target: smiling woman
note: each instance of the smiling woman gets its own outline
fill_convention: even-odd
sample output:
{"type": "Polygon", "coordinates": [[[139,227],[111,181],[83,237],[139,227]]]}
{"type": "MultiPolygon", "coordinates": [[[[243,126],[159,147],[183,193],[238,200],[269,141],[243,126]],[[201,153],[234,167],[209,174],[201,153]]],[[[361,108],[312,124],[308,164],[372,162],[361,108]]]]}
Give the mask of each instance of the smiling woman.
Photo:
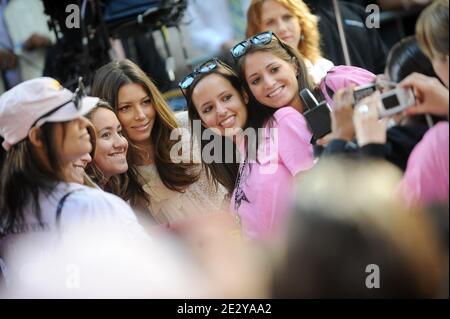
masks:
{"type": "MultiPolygon", "coordinates": [[[[0,235],[1,239],[0,256],[10,258],[10,252],[17,252],[17,247],[21,240],[37,234],[38,241],[33,241],[33,251],[40,256],[51,254],[48,248],[60,242],[69,229],[80,229],[82,224],[88,224],[96,221],[103,226],[116,225],[121,229],[141,234],[142,230],[129,206],[120,198],[97,189],[74,183],[73,176],[73,164],[93,149],[88,131],[89,121],[83,116],[95,107],[99,99],[83,96],[81,84],[75,94],[63,88],[55,79],[44,77],[23,82],[0,96],[0,134],[4,139],[2,146],[7,152],[0,166],[0,235]],[[44,242],[52,245],[40,245],[44,242]]],[[[5,262],[7,267],[11,260],[6,258],[5,262]]],[[[16,269],[22,269],[22,264],[18,264],[16,269]]]]}
{"type": "Polygon", "coordinates": [[[139,187],[132,196],[148,198],[147,207],[155,220],[160,223],[174,222],[195,214],[218,211],[222,206],[226,191],[221,185],[210,180],[203,170],[201,165],[190,162],[176,163],[172,161],[171,152],[180,141],[171,139],[171,132],[179,128],[176,118],[154,84],[138,66],[129,60],[124,60],[119,62],[112,62],[104,66],[97,71],[95,76],[92,90],[93,94],[107,101],[113,108],[129,145],[127,158],[129,167],[128,172],[133,172],[138,178],[139,187]]]}
{"type": "Polygon", "coordinates": [[[252,0],[247,13],[247,26],[246,35],[249,37],[264,31],[273,31],[280,39],[293,48],[295,48],[304,58],[309,72],[315,83],[319,83],[321,78],[334,66],[332,62],[322,57],[320,46],[320,34],[319,34],[317,17],[313,15],[306,4],[301,0],[252,0]]]}
{"type": "MultiPolygon", "coordinates": [[[[207,164],[214,178],[223,181],[232,194],[230,209],[241,223],[243,235],[247,238],[261,240],[270,239],[277,235],[281,225],[284,223],[290,202],[289,191],[294,176],[312,167],[313,163],[312,147],[309,143],[311,135],[302,116],[293,107],[284,107],[278,110],[262,105],[250,94],[245,90],[245,86],[234,71],[223,62],[214,59],[204,63],[197,71],[187,76],[180,85],[187,99],[189,113],[191,121],[200,120],[202,127],[201,133],[208,129],[221,136],[235,143],[241,154],[241,162],[237,175],[232,172],[233,164],[215,163],[207,164]],[[253,150],[257,149],[257,155],[253,150]]],[[[274,95],[284,95],[278,91],[270,93],[274,95]]]]}
{"type": "Polygon", "coordinates": [[[264,32],[253,37],[238,44],[232,49],[232,53],[236,61],[239,74],[249,92],[258,102],[271,108],[278,109],[287,106],[291,106],[301,113],[303,113],[304,109],[298,92],[304,89],[308,89],[314,92],[314,88],[304,60],[300,54],[290,47],[285,45],[276,35],[271,32],[264,32]],[[264,36],[264,41],[258,42],[254,39],[259,39],[264,36]],[[240,52],[240,46],[246,47],[240,52]]]}
{"type": "Polygon", "coordinates": [[[128,143],[126,139],[123,135],[121,126],[111,106],[106,102],[100,101],[97,105],[91,112],[87,114],[87,118],[90,119],[95,129],[96,140],[95,138],[96,150],[92,162],[87,166],[86,171],[93,181],[103,189],[116,195],[126,200],[132,199],[132,192],[139,187],[137,180],[132,174],[127,175],[128,167],[126,156],[128,148],[128,143]]]}

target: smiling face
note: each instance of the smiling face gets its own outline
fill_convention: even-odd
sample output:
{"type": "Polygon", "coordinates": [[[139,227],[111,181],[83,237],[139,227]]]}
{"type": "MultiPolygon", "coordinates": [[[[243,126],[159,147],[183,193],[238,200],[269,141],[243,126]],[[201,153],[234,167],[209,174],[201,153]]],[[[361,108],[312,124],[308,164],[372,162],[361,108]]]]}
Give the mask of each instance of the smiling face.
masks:
{"type": "Polygon", "coordinates": [[[150,137],[155,119],[156,113],[150,97],[140,84],[133,83],[123,85],[119,90],[118,94],[117,109],[118,118],[126,134],[130,141],[137,145],[142,144],[150,143],[150,137]]]}
{"type": "Polygon", "coordinates": [[[257,100],[262,104],[276,109],[287,106],[291,106],[301,112],[303,111],[302,105],[300,100],[298,83],[296,75],[296,68],[293,63],[287,62],[271,53],[262,51],[257,51],[247,55],[245,61],[244,70],[245,78],[252,93],[257,100]]]}
{"type": "Polygon", "coordinates": [[[301,29],[298,17],[289,11],[286,7],[274,0],[268,0],[263,3],[261,11],[261,32],[269,30],[273,31],[279,38],[294,48],[297,48],[299,44],[301,35],[301,29]]]}
{"type": "Polygon", "coordinates": [[[128,143],[126,139],[123,135],[121,126],[114,112],[105,108],[100,107],[94,111],[91,117],[92,121],[97,133],[96,150],[94,158],[94,162],[100,171],[102,172],[106,179],[108,179],[112,176],[126,172],[128,170],[128,166],[126,156],[128,147],[128,143]]]}
{"type": "Polygon", "coordinates": [[[78,159],[74,161],[70,167],[69,166],[70,171],[68,175],[69,177],[69,182],[75,182],[73,183],[84,184],[85,169],[88,164],[92,161],[92,156],[88,153],[86,153],[78,159]]]}
{"type": "Polygon", "coordinates": [[[236,135],[240,129],[244,129],[247,119],[246,98],[225,78],[218,74],[212,73],[199,81],[193,90],[192,95],[192,101],[202,121],[203,126],[212,129],[222,136],[230,137],[236,135]]]}

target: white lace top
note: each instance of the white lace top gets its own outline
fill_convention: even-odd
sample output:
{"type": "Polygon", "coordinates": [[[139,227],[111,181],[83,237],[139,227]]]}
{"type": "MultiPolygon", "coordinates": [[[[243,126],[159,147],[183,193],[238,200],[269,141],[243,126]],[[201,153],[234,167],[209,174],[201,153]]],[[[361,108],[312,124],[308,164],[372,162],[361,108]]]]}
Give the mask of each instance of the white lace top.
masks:
{"type": "MultiPolygon", "coordinates": [[[[201,164],[197,164],[196,168],[200,173],[200,177],[198,181],[188,186],[183,194],[182,193],[168,189],[163,183],[159,175],[155,164],[137,167],[138,171],[143,179],[142,183],[144,191],[149,194],[150,202],[148,208],[154,219],[159,223],[168,223],[183,219],[190,216],[210,213],[218,211],[229,205],[226,201],[228,193],[226,189],[220,184],[216,187],[213,182],[207,177],[206,173],[201,164]]],[[[183,112],[176,116],[182,127],[188,127],[187,112],[183,112]]]]}

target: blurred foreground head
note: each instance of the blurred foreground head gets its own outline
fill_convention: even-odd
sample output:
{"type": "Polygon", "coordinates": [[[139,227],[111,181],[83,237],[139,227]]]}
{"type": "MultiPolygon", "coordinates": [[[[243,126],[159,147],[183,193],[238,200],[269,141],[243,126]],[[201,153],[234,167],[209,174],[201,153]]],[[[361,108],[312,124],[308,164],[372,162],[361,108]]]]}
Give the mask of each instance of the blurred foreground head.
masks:
{"type": "Polygon", "coordinates": [[[446,277],[443,270],[448,268],[435,232],[425,214],[420,211],[407,211],[399,200],[395,191],[400,177],[399,172],[388,164],[363,162],[323,161],[298,181],[295,211],[289,225],[286,242],[275,271],[273,286],[274,298],[417,298],[440,297],[446,277]]]}

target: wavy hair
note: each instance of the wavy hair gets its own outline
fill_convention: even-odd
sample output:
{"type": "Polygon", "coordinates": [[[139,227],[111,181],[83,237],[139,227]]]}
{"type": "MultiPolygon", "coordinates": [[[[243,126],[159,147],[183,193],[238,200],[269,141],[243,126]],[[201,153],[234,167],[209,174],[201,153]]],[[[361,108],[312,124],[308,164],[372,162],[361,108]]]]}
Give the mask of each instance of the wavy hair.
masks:
{"type": "MultiPolygon", "coordinates": [[[[149,77],[132,61],[126,60],[111,62],[97,70],[94,79],[92,87],[92,95],[97,96],[106,101],[112,106],[117,116],[118,108],[118,93],[120,88],[124,85],[135,83],[141,85],[150,98],[156,113],[155,123],[150,138],[148,142],[155,146],[155,156],[154,160],[159,175],[164,185],[169,189],[180,192],[184,192],[185,188],[198,180],[199,174],[194,171],[192,163],[173,163],[170,156],[170,152],[173,146],[180,141],[170,139],[171,132],[179,126],[172,111],[164,99],[161,93],[149,77]]],[[[135,160],[142,153],[142,149],[132,143],[128,137],[129,147],[129,151],[127,155],[128,161],[130,165],[129,170],[136,170],[135,160]]]]}
{"type": "MultiPolygon", "coordinates": [[[[297,48],[298,52],[314,64],[322,57],[320,46],[320,34],[318,28],[318,21],[316,16],[312,14],[308,6],[301,0],[272,0],[282,5],[298,18],[302,34],[304,37],[302,41],[300,41],[297,48]]],[[[261,32],[265,31],[262,26],[261,15],[262,17],[262,6],[266,0],[252,0],[249,8],[247,12],[247,21],[246,36],[250,37],[261,32]]]]}

